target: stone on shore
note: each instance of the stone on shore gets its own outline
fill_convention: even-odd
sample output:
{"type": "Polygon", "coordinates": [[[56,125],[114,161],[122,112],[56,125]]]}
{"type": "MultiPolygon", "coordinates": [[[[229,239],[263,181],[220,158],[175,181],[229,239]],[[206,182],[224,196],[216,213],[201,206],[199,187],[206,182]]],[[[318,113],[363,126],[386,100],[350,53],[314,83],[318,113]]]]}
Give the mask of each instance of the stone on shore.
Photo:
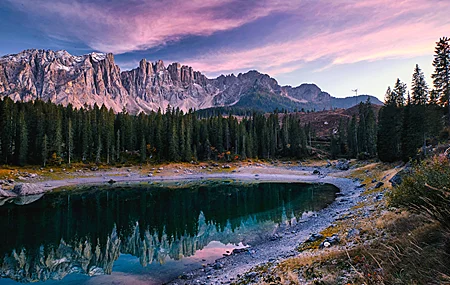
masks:
{"type": "Polygon", "coordinates": [[[13,190],[12,191],[19,196],[35,195],[44,193],[45,191],[46,190],[36,184],[24,183],[23,184],[19,184],[15,185],[13,190]]]}
{"type": "Polygon", "coordinates": [[[17,194],[12,191],[4,190],[0,188],[0,198],[4,198],[17,197],[17,194]]]}

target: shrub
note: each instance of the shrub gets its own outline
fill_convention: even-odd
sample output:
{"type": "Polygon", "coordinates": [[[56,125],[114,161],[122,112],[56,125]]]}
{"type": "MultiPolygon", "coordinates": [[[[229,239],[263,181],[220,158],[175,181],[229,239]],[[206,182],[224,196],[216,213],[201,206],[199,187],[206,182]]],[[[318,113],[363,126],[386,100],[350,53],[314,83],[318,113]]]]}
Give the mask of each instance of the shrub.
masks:
{"type": "Polygon", "coordinates": [[[445,227],[450,229],[450,163],[449,159],[441,155],[417,164],[414,168],[411,175],[405,178],[402,184],[395,188],[390,195],[390,204],[393,206],[402,206],[414,211],[427,214],[439,222],[445,227]]]}

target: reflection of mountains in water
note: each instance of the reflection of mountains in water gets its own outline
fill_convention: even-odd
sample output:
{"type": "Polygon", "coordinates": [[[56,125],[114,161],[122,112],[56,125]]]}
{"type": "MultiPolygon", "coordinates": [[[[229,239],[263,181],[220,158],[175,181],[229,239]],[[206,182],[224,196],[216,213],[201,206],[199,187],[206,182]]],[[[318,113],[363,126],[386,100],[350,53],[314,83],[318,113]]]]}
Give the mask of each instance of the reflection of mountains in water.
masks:
{"type": "Polygon", "coordinates": [[[61,279],[68,274],[76,272],[91,275],[111,273],[113,264],[122,252],[138,257],[143,267],[153,262],[164,263],[168,258],[176,260],[191,255],[214,240],[229,243],[249,242],[266,230],[273,230],[277,224],[300,218],[303,212],[319,210],[331,202],[337,189],[330,185],[320,186],[301,184],[266,183],[243,185],[212,183],[208,185],[174,189],[151,186],[115,187],[106,191],[98,187],[92,187],[80,192],[51,194],[32,204],[19,207],[12,205],[0,208],[0,223],[7,234],[0,237],[0,276],[23,282],[44,281],[50,279],[61,279]]]}

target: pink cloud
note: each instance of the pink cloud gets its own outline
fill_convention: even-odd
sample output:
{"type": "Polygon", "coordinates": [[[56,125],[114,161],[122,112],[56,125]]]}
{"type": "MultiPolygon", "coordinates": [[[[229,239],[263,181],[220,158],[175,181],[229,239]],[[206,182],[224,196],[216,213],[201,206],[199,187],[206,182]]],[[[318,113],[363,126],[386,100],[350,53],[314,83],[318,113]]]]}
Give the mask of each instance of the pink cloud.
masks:
{"type": "Polygon", "coordinates": [[[291,10],[300,1],[275,1],[263,0],[253,4],[245,6],[245,13],[237,17],[232,12],[227,15],[223,15],[232,5],[243,5],[234,0],[195,0],[137,1],[118,3],[103,1],[99,1],[91,3],[83,1],[11,0],[10,0],[9,1],[15,6],[30,13],[36,14],[53,19],[57,25],[41,25],[50,34],[57,33],[56,37],[69,39],[75,37],[84,42],[93,49],[106,52],[121,53],[145,49],[166,44],[168,42],[177,41],[184,37],[194,35],[207,36],[219,31],[223,31],[233,29],[275,12],[291,10]]]}
{"type": "MultiPolygon", "coordinates": [[[[350,19],[348,23],[341,26],[329,25],[305,36],[287,41],[267,44],[261,47],[247,48],[243,50],[223,50],[192,59],[187,63],[204,72],[212,74],[245,69],[255,69],[274,75],[290,72],[300,68],[303,63],[325,58],[331,62],[325,68],[339,64],[348,64],[363,61],[373,61],[392,58],[414,57],[433,53],[435,42],[441,37],[447,35],[450,30],[450,2],[442,1],[421,1],[417,0],[397,1],[372,0],[354,2],[348,1],[346,5],[328,7],[324,1],[323,8],[320,12],[320,17],[325,18],[325,22],[335,18],[341,19],[346,17],[350,19]],[[352,17],[357,17],[363,20],[351,21],[352,17]]],[[[323,27],[323,21],[316,21],[311,24],[323,27]]]]}
{"type": "Polygon", "coordinates": [[[260,38],[251,46],[244,42],[240,46],[234,43],[214,49],[201,55],[189,58],[182,62],[210,75],[248,69],[255,69],[274,75],[290,72],[300,68],[304,64],[322,59],[328,63],[319,70],[335,65],[392,58],[413,57],[432,53],[435,42],[450,31],[450,1],[430,0],[404,0],[400,1],[384,0],[350,0],[330,1],[326,0],[306,1],[261,0],[257,1],[223,0],[171,0],[157,1],[133,0],[129,1],[101,0],[91,2],[79,0],[72,1],[68,0],[51,1],[45,0],[6,0],[19,9],[42,18],[54,20],[50,25],[47,20],[37,23],[46,33],[61,39],[71,40],[76,39],[83,42],[93,49],[105,52],[123,53],[151,48],[178,41],[189,36],[208,36],[218,32],[236,29],[237,34],[239,27],[276,13],[286,15],[286,20],[276,23],[277,29],[270,34],[260,38]]]}

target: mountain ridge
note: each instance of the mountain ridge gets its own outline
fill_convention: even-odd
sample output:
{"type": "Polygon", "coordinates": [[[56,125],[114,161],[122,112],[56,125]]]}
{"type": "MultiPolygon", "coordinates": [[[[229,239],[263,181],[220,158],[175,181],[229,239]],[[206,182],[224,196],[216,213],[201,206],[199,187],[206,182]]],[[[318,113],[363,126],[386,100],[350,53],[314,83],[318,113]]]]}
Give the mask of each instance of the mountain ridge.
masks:
{"type": "MultiPolygon", "coordinates": [[[[304,83],[296,87],[279,85],[276,79],[252,69],[245,73],[222,75],[212,79],[188,66],[175,62],[165,66],[162,60],[151,62],[143,58],[135,69],[121,71],[119,66],[115,64],[113,53],[102,54],[94,52],[79,56],[72,55],[63,49],[59,51],[30,49],[21,52],[0,57],[0,97],[7,96],[16,101],[27,101],[39,99],[65,105],[70,104],[77,108],[87,105],[103,105],[120,113],[124,108],[131,113],[155,111],[160,108],[163,110],[170,106],[183,110],[233,106],[246,106],[266,111],[277,109],[315,109],[348,108],[368,98],[363,96],[354,101],[333,97],[313,83],[304,83]]],[[[374,104],[382,104],[376,97],[370,96],[374,104]]]]}

